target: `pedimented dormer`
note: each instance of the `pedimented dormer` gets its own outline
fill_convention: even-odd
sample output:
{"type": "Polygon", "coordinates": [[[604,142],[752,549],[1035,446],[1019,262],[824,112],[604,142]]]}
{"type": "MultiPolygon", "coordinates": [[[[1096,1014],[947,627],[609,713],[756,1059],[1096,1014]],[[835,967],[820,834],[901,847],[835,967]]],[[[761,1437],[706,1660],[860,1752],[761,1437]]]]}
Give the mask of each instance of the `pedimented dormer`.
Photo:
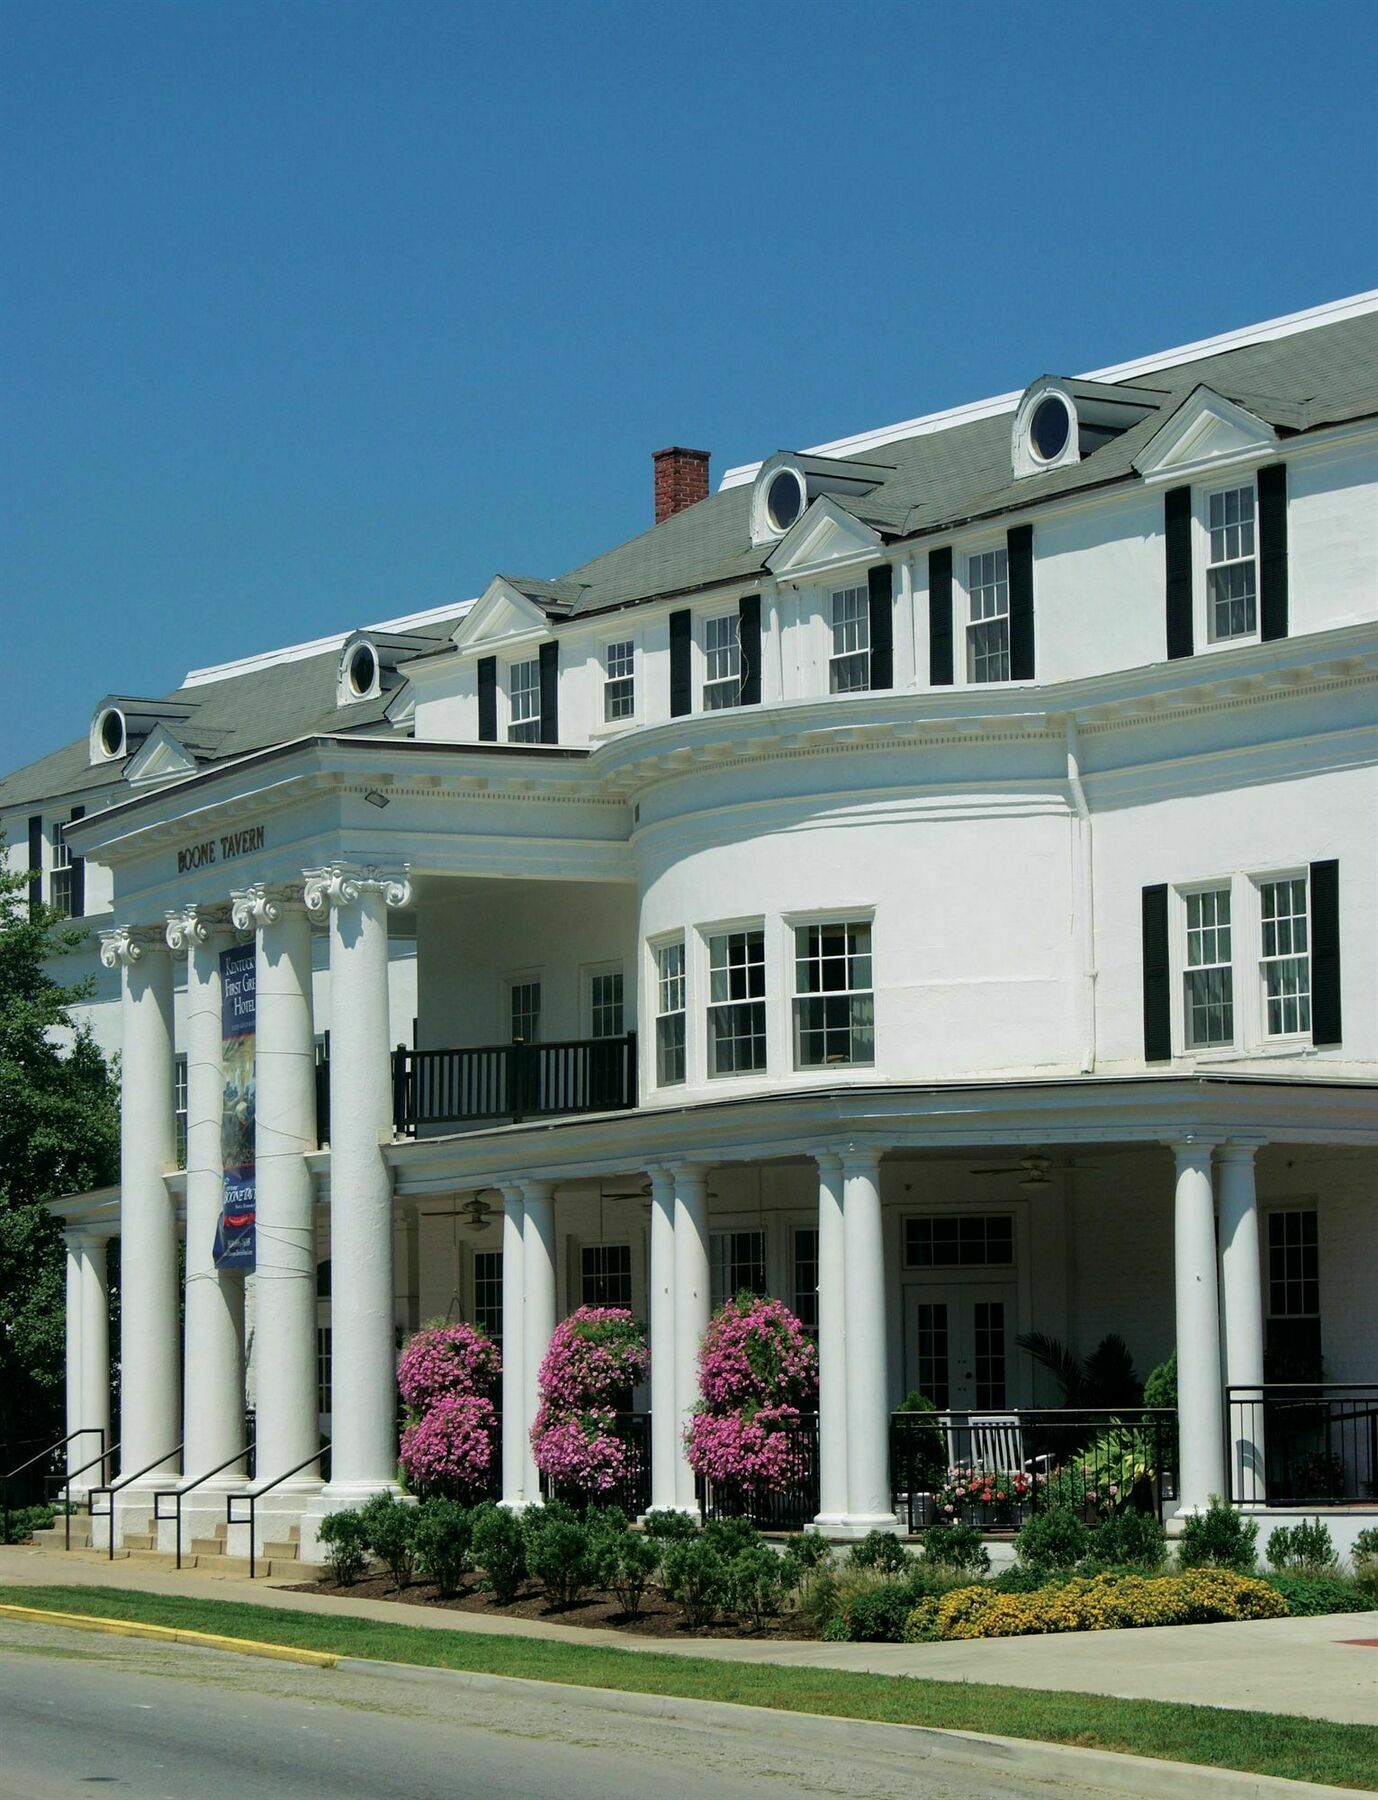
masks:
{"type": "Polygon", "coordinates": [[[1145,445],[1134,465],[1148,484],[1190,481],[1217,468],[1247,465],[1277,455],[1278,435],[1275,428],[1260,417],[1206,386],[1198,387],[1145,445]]]}
{"type": "Polygon", "coordinates": [[[497,575],[455,630],[452,641],[461,653],[482,654],[517,648],[528,642],[533,645],[549,635],[549,622],[543,610],[506,577],[497,575]]]}
{"type": "Polygon", "coordinates": [[[93,713],[88,742],[90,762],[94,765],[125,760],[140,748],[159,724],[183,726],[194,718],[198,704],[195,700],[179,699],[155,700],[108,694],[98,704],[93,713]]]}
{"type": "Polygon", "coordinates": [[[153,728],[126,767],[123,778],[133,787],[155,786],[174,781],[195,773],[197,769],[196,758],[165,724],[159,723],[153,728]]]}
{"type": "Polygon", "coordinates": [[[857,518],[833,498],[826,496],[814,501],[766,559],[767,567],[779,578],[797,578],[824,571],[834,566],[875,556],[883,547],[880,534],[857,518]]]}

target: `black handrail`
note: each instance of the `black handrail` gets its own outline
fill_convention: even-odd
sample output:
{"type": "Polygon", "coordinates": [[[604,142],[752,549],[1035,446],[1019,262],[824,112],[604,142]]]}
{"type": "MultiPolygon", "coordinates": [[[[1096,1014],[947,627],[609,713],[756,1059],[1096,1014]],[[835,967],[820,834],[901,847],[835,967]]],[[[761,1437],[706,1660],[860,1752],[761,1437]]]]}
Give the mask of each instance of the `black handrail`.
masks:
{"type": "MultiPolygon", "coordinates": [[[[83,1427],[70,1433],[60,1440],[49,1444],[36,1455],[13,1467],[0,1476],[0,1517],[3,1521],[3,1528],[0,1532],[0,1543],[8,1540],[11,1511],[9,1499],[11,1482],[13,1478],[53,1457],[80,1436],[96,1433],[100,1441],[100,1451],[93,1461],[103,1461],[105,1456],[105,1429],[100,1427],[83,1427]]],[[[90,1467],[93,1463],[89,1462],[82,1467],[90,1467]]]]}
{"type": "Polygon", "coordinates": [[[316,1452],[263,1486],[240,1493],[231,1493],[226,1495],[226,1516],[227,1528],[235,1524],[249,1524],[249,1579],[254,1580],[256,1572],[256,1513],[258,1500],[295,1474],[321,1459],[330,1450],[330,1440],[324,1440],[316,1452]],[[236,1500],[248,1501],[248,1519],[235,1517],[233,1509],[236,1500]]]}
{"type": "Polygon", "coordinates": [[[182,1564],[182,1501],[185,1495],[193,1491],[215,1475],[222,1472],[233,1464],[253,1454],[256,1446],[250,1443],[196,1480],[171,1489],[154,1490],[154,1523],[167,1522],[167,1517],[160,1512],[159,1502],[165,1498],[171,1498],[175,1503],[172,1517],[175,1521],[176,1531],[176,1568],[180,1571],[182,1564]]]}
{"type": "MultiPolygon", "coordinates": [[[[73,1478],[100,1463],[104,1474],[104,1465],[113,1459],[120,1447],[118,1443],[100,1451],[98,1455],[76,1469],[67,1471],[61,1482],[64,1512],[64,1551],[69,1552],[71,1548],[71,1485],[73,1478]]],[[[47,1479],[57,1481],[56,1476],[47,1479]]]]}
{"type": "Polygon", "coordinates": [[[161,1455],[145,1467],[104,1486],[93,1488],[89,1491],[87,1500],[88,1516],[93,1519],[98,1517],[110,1519],[109,1546],[109,1560],[114,1561],[115,1513],[114,1494],[145,1475],[159,1469],[168,1461],[181,1454],[185,1444],[179,1443],[174,1449],[161,1455]],[[108,1514],[96,1510],[95,1501],[98,1494],[107,1494],[110,1498],[110,1510],[108,1514]]]}
{"type": "Polygon", "coordinates": [[[414,1135],[419,1127],[441,1124],[506,1120],[633,1109],[637,1104],[637,1039],[634,1031],[616,1037],[426,1049],[398,1045],[392,1057],[394,1124],[397,1135],[414,1135]]]}

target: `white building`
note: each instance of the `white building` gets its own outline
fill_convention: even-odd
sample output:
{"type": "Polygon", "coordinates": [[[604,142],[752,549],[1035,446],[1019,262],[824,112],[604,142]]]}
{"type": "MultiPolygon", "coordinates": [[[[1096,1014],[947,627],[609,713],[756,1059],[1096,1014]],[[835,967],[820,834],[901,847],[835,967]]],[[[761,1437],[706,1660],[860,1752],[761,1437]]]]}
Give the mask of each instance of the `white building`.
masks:
{"type": "Polygon", "coordinates": [[[731,471],[710,497],[702,452],[659,454],[656,528],[555,580],[497,576],[476,603],[192,676],[167,699],[103,698],[82,740],[0,785],[15,860],[42,863],[42,891],[70,895],[75,852],[104,960],[97,1033],[124,1054],[121,1191],[71,1198],[70,1427],[109,1429],[103,1240],[122,1237],[121,1521],[146,1518],[152,1488],[197,1482],[187,1506],[215,1509],[244,1478],[244,1278],[211,1257],[223,1197],[220,951],[251,933],[257,965],[257,1234],[252,1366],[256,1469],[265,1537],[378,1490],[396,1471],[394,1356],[403,1331],[430,1315],[478,1319],[503,1339],[503,1497],[539,1497],[528,1445],[537,1363],[557,1318],[587,1298],[628,1303],[650,1323],[650,1502],[697,1504],[680,1443],[709,1307],[743,1284],[780,1295],[819,1332],[818,1518],[844,1534],[896,1521],[889,1415],[914,1388],[963,1421],[1004,1417],[1011,1455],[1027,1454],[1059,1393],[1015,1340],[1042,1331],[1087,1352],[1109,1331],[1126,1338],[1141,1374],[1178,1348],[1181,1462],[1158,1496],[1172,1515],[1219,1493],[1281,1513],[1327,1501],[1343,1544],[1375,1504],[1378,1433],[1378,293],[1213,340],[731,471]],[[185,1232],[185,1339],[179,1343],[178,1234],[185,1232]],[[317,1108],[317,1060],[328,1037],[328,1111],[317,1108]],[[181,1092],[187,1151],[179,1170],[174,1095],[181,1092]],[[332,1442],[328,1485],[314,1463],[323,1429],[332,1442]]]}

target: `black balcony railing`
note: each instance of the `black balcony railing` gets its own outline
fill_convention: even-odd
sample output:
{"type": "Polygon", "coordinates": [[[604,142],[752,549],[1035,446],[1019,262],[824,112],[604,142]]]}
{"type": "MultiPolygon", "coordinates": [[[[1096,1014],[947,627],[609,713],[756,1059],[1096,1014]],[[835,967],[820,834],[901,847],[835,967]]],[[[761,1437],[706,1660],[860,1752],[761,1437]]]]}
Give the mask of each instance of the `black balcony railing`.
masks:
{"type": "Polygon", "coordinates": [[[903,1527],[914,1532],[948,1517],[983,1527],[1016,1527],[1035,1512],[1053,1505],[1066,1506],[1092,1520],[1131,1504],[1164,1517],[1177,1496],[1177,1420],[1173,1410],[1138,1408],[1103,1411],[1063,1409],[1023,1409],[892,1414],[891,1467],[896,1509],[903,1527]],[[997,1487],[1006,1497],[985,1500],[984,1492],[997,1487]],[[1005,1477],[1003,1482],[986,1482],[988,1476],[1005,1477]]]}
{"type": "Polygon", "coordinates": [[[1227,1389],[1227,1443],[1230,1453],[1230,1498],[1234,1501],[1293,1507],[1374,1501],[1378,1496],[1378,1384],[1327,1384],[1234,1386],[1227,1389]]]}
{"type": "Polygon", "coordinates": [[[747,1519],[759,1529],[770,1531],[801,1531],[819,1512],[819,1440],[817,1415],[807,1414],[779,1428],[789,1439],[782,1476],[772,1482],[727,1484],[699,1481],[700,1502],[706,1519],[738,1517],[747,1519]]]}
{"type": "Polygon", "coordinates": [[[529,1118],[631,1109],[637,1105],[636,1035],[631,1033],[619,1037],[546,1043],[417,1050],[399,1045],[393,1056],[394,1122],[398,1134],[411,1135],[428,1126],[489,1121],[519,1121],[529,1118]]]}

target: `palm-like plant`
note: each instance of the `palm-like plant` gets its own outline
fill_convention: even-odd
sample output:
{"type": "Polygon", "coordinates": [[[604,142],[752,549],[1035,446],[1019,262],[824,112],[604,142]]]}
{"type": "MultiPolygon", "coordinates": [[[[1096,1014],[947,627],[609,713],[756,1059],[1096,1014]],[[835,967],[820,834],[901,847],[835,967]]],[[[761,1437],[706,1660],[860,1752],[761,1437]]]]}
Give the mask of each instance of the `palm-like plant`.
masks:
{"type": "Polygon", "coordinates": [[[1143,1387],[1135,1368],[1132,1354],[1125,1340],[1117,1333],[1107,1334],[1085,1358],[1079,1357],[1067,1344],[1042,1332],[1020,1334],[1016,1343],[1053,1375],[1062,1391],[1064,1404],[1070,1409],[1111,1411],[1142,1404],[1143,1387]]]}

